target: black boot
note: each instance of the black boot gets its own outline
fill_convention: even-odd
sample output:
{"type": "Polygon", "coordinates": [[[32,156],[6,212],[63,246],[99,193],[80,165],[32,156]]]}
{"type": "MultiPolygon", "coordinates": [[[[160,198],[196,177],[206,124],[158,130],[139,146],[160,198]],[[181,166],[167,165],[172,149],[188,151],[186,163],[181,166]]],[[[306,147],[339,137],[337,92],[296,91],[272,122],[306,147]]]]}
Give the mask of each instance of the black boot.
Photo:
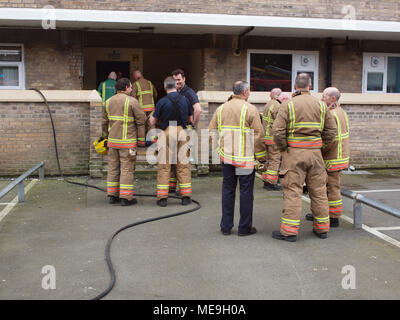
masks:
{"type": "Polygon", "coordinates": [[[109,198],[109,204],[114,204],[118,202],[119,202],[120,198],[119,200],[119,197],[112,196],[108,196],[109,198]]]}
{"type": "Polygon", "coordinates": [[[271,191],[280,191],[282,190],[282,186],[277,184],[273,185],[275,184],[271,184],[268,182],[264,182],[264,189],[271,191]]]}
{"type": "Polygon", "coordinates": [[[292,242],[296,242],[297,240],[297,235],[285,236],[280,233],[280,231],[273,231],[272,236],[272,238],[276,239],[281,240],[292,242]]]}
{"type": "Polygon", "coordinates": [[[330,218],[330,227],[336,228],[334,227],[339,227],[339,219],[337,218],[330,218]]]}
{"type": "Polygon", "coordinates": [[[322,233],[318,233],[314,230],[313,229],[313,233],[318,237],[321,239],[325,239],[329,236],[327,236],[327,232],[322,233]]]}
{"type": "Polygon", "coordinates": [[[130,200],[126,200],[128,199],[121,198],[120,201],[121,206],[128,206],[132,205],[137,204],[137,200],[138,199],[134,198],[130,200]]]}
{"type": "Polygon", "coordinates": [[[313,218],[313,217],[312,213],[307,213],[305,217],[306,217],[306,220],[311,221],[315,220],[313,218]]]}
{"type": "Polygon", "coordinates": [[[254,227],[253,226],[250,230],[245,232],[241,231],[238,232],[238,236],[246,236],[251,235],[257,233],[257,229],[254,227]]]}
{"type": "Polygon", "coordinates": [[[162,198],[164,199],[161,199],[157,201],[157,205],[161,207],[166,207],[167,205],[167,198],[162,198]]]}
{"type": "Polygon", "coordinates": [[[182,200],[182,205],[188,205],[192,203],[190,202],[192,202],[190,197],[183,197],[182,200]]]}

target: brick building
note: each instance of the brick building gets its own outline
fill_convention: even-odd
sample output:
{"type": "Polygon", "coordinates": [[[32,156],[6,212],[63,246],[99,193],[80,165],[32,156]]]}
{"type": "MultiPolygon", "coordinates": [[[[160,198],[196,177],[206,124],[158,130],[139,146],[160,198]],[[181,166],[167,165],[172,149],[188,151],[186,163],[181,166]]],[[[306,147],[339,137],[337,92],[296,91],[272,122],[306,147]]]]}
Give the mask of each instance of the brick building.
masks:
{"type": "MultiPolygon", "coordinates": [[[[45,90],[72,90],[79,91],[95,89],[111,70],[120,71],[128,78],[136,68],[142,69],[145,76],[153,81],[162,93],[162,80],[175,68],[182,68],[186,71],[188,84],[196,90],[202,92],[204,112],[202,121],[205,126],[219,100],[212,101],[209,91],[228,92],[236,79],[248,79],[253,92],[264,93],[277,86],[292,92],[294,79],[298,72],[308,72],[312,76],[314,94],[320,92],[327,86],[333,85],[345,93],[359,94],[358,98],[353,97],[345,104],[356,132],[352,137],[352,163],[359,167],[400,167],[400,161],[400,41],[400,1],[341,1],[314,0],[304,1],[270,1],[254,0],[188,1],[178,4],[163,0],[109,1],[90,0],[86,1],[0,0],[0,157],[0,175],[18,172],[7,165],[12,159],[23,157],[23,152],[32,151],[12,134],[30,134],[28,126],[35,126],[34,120],[20,129],[12,125],[29,118],[29,110],[17,107],[15,113],[5,110],[14,110],[15,103],[26,104],[24,99],[7,100],[9,90],[26,90],[33,87],[45,90]],[[19,154],[2,151],[13,149],[15,138],[23,150],[19,154]]],[[[72,114],[89,150],[92,137],[88,130],[93,130],[89,102],[76,101],[77,108],[69,108],[64,100],[55,111],[61,115],[72,114]]],[[[84,156],[77,156],[85,147],[81,145],[75,161],[71,159],[70,173],[85,173],[90,169],[83,159],[89,159],[89,151],[84,156]]],[[[257,105],[261,107],[263,102],[257,100],[257,105]]]]}

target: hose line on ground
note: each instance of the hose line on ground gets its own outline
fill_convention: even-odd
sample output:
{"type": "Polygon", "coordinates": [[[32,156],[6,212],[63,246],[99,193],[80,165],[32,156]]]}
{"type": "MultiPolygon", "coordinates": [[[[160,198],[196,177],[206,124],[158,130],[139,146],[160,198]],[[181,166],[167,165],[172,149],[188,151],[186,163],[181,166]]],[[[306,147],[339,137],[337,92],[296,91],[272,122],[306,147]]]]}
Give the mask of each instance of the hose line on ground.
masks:
{"type": "MultiPolygon", "coordinates": [[[[107,295],[113,288],[115,284],[116,280],[115,270],[112,263],[111,256],[111,248],[112,242],[116,235],[125,230],[133,227],[138,225],[174,217],[190,213],[198,210],[201,208],[201,204],[197,201],[192,199],[192,202],[196,204],[194,208],[163,216],[148,219],[133,223],[122,227],[113,233],[109,238],[107,242],[105,250],[105,254],[106,260],[110,275],[110,282],[108,288],[98,295],[91,300],[97,300],[101,299],[107,295]]],[[[98,186],[73,181],[66,179],[63,175],[59,159],[55,127],[51,111],[46,98],[41,91],[35,88],[30,88],[40,94],[47,108],[50,118],[52,127],[54,144],[55,151],[57,164],[60,176],[64,181],[68,183],[92,188],[96,189],[100,191],[106,192],[105,188],[96,187],[98,186]]],[[[153,194],[136,194],[137,197],[157,197],[157,195],[153,194]]],[[[171,198],[180,199],[180,197],[176,196],[168,196],[171,198]]]]}

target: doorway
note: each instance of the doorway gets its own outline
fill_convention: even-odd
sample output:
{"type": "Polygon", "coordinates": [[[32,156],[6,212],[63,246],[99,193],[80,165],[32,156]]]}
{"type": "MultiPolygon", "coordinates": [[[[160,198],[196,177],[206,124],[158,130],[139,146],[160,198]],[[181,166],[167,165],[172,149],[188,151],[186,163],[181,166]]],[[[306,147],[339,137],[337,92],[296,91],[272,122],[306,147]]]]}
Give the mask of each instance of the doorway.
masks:
{"type": "Polygon", "coordinates": [[[130,70],[130,62],[128,61],[96,61],[96,88],[97,88],[99,84],[103,81],[107,79],[109,73],[113,71],[117,73],[118,78],[122,77],[129,78],[130,70]]]}

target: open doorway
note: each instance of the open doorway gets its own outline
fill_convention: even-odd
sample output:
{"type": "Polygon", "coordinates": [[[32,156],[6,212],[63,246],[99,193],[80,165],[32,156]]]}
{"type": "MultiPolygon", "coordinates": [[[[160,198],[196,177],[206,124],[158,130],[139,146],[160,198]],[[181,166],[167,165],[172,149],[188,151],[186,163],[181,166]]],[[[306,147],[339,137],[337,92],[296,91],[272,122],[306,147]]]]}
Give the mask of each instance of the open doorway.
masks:
{"type": "Polygon", "coordinates": [[[130,62],[128,61],[96,61],[96,88],[102,81],[106,80],[110,72],[113,71],[117,73],[117,76],[129,78],[130,70],[130,62]]]}
{"type": "Polygon", "coordinates": [[[143,49],[143,74],[145,78],[151,81],[155,85],[158,92],[158,99],[164,96],[165,94],[163,87],[163,82],[166,77],[170,75],[172,71],[179,68],[184,70],[186,75],[186,83],[196,92],[203,89],[203,77],[204,73],[203,69],[202,50],[198,49],[143,49]]]}

